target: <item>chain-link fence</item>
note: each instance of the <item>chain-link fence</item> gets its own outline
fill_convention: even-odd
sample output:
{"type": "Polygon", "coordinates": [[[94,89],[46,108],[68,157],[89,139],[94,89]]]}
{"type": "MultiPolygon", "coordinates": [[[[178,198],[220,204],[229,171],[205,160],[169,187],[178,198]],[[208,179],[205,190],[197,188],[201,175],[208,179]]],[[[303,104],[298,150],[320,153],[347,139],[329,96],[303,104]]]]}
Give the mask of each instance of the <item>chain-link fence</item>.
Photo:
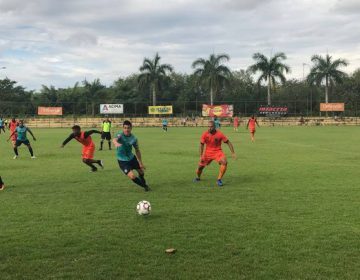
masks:
{"type": "MultiPolygon", "coordinates": [[[[115,100],[104,100],[97,102],[60,102],[52,103],[26,102],[0,102],[0,116],[8,117],[12,116],[16,117],[25,116],[36,116],[38,106],[59,107],[63,107],[63,115],[76,117],[85,116],[93,117],[100,116],[100,104],[105,104],[109,103],[116,104],[124,104],[124,117],[148,117],[148,106],[153,104],[142,102],[132,103],[115,100]]],[[[308,116],[325,116],[325,112],[320,112],[320,102],[309,99],[300,101],[296,100],[278,102],[274,102],[271,106],[288,107],[287,116],[293,117],[308,116]]],[[[201,116],[202,112],[202,101],[186,101],[182,102],[176,101],[168,101],[164,102],[160,102],[156,105],[173,105],[173,116],[178,117],[192,117],[201,116]]],[[[218,102],[213,105],[226,104],[231,104],[234,108],[234,115],[243,116],[247,116],[253,114],[258,114],[259,107],[266,106],[265,101],[255,100],[227,100],[218,102]]],[[[326,114],[329,116],[358,117],[358,109],[360,109],[360,102],[351,102],[345,102],[345,112],[333,112],[326,114]]],[[[333,101],[342,103],[344,101],[333,101]]]]}

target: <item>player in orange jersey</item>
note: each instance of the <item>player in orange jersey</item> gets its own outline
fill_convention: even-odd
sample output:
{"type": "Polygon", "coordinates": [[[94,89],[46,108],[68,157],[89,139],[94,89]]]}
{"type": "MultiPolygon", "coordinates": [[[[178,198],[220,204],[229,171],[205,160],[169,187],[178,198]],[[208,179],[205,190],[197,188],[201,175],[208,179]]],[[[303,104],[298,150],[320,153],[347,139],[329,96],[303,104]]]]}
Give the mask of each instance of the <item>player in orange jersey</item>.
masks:
{"type": "Polygon", "coordinates": [[[239,117],[235,116],[233,120],[233,125],[234,131],[238,131],[239,123],[239,117]]]}
{"type": "Polygon", "coordinates": [[[252,115],[250,119],[248,121],[247,125],[247,129],[249,129],[251,137],[251,141],[254,142],[255,142],[255,136],[256,128],[256,124],[259,128],[259,125],[254,115],[252,115]]]}
{"type": "Polygon", "coordinates": [[[66,140],[62,143],[61,148],[65,148],[64,147],[67,143],[73,139],[75,139],[80,143],[83,145],[82,153],[83,163],[91,167],[91,172],[95,172],[97,171],[97,167],[95,167],[94,163],[98,164],[102,169],[103,167],[103,162],[100,160],[94,160],[95,145],[90,135],[94,133],[101,134],[101,132],[96,130],[93,130],[82,132],[80,126],[76,125],[75,124],[72,128],[73,131],[66,140]]]}
{"type": "Polygon", "coordinates": [[[8,125],[10,133],[10,135],[13,134],[11,138],[11,142],[12,142],[14,149],[16,145],[17,134],[16,131],[16,127],[20,124],[15,120],[17,119],[13,118],[12,119],[9,123],[8,125]]]}
{"type": "Polygon", "coordinates": [[[227,160],[225,155],[222,150],[221,146],[222,142],[226,143],[229,147],[233,158],[236,158],[233,146],[226,136],[220,131],[216,129],[214,121],[209,121],[208,130],[203,133],[201,137],[200,144],[200,161],[198,167],[196,171],[196,177],[193,182],[199,182],[203,169],[208,165],[214,160],[218,162],[220,166],[219,174],[217,180],[217,184],[220,188],[223,184],[222,179],[226,171],[227,167],[227,160]],[[204,149],[205,144],[206,145],[205,152],[204,149]]]}

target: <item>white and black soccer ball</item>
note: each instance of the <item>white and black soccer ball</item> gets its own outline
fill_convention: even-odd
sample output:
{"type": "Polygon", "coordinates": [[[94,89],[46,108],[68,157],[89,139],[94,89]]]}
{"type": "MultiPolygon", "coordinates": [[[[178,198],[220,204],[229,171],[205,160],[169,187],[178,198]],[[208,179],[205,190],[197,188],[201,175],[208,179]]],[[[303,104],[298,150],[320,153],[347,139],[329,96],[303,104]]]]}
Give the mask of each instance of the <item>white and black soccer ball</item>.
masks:
{"type": "Polygon", "coordinates": [[[149,215],[151,211],[151,206],[150,202],[143,200],[144,201],[140,201],[137,205],[136,210],[139,215],[149,215]]]}

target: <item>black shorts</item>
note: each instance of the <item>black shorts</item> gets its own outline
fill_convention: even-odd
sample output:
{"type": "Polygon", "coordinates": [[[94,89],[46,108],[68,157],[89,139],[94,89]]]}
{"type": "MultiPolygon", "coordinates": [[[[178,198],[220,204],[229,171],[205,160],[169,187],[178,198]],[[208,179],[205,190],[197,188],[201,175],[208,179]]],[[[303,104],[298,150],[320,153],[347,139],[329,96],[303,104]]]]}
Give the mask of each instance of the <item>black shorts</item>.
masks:
{"type": "Polygon", "coordinates": [[[31,144],[30,143],[28,139],[24,140],[16,140],[16,145],[15,143],[16,147],[22,146],[20,145],[23,144],[27,146],[31,144]]]}
{"type": "Polygon", "coordinates": [[[129,161],[122,161],[118,160],[118,165],[119,163],[120,168],[126,175],[132,170],[137,170],[141,169],[138,161],[136,157],[134,155],[134,158],[129,161]]]}
{"type": "Polygon", "coordinates": [[[111,141],[111,133],[109,132],[102,132],[101,137],[101,139],[105,140],[103,139],[105,139],[109,141],[110,139],[111,141]]]}

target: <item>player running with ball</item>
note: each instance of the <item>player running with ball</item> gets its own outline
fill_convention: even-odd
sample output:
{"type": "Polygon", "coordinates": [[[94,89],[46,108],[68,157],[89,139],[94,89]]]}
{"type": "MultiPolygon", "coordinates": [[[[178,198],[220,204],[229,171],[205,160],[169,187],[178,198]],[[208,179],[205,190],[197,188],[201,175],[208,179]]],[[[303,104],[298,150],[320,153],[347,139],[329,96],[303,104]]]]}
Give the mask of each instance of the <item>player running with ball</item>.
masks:
{"type": "Polygon", "coordinates": [[[132,126],[131,121],[125,120],[123,124],[123,131],[118,133],[116,138],[113,139],[113,143],[117,149],[117,158],[120,169],[136,184],[145,189],[145,191],[149,191],[150,189],[146,182],[144,177],[144,173],[145,167],[142,161],[141,153],[139,147],[137,138],[132,134],[132,126]],[[136,156],[131,152],[134,146],[136,156]],[[135,169],[139,176],[137,177],[134,172],[135,169]]]}
{"type": "Polygon", "coordinates": [[[202,134],[200,142],[200,160],[199,165],[196,171],[197,176],[194,180],[194,182],[199,182],[203,169],[208,165],[214,160],[218,162],[220,166],[219,174],[217,180],[217,184],[219,187],[223,186],[222,179],[226,171],[227,167],[227,160],[225,155],[222,150],[221,146],[222,142],[226,143],[229,147],[232,156],[235,160],[236,157],[232,143],[228,139],[222,132],[216,129],[214,121],[209,121],[208,130],[202,134]],[[205,153],[204,151],[204,147],[206,144],[205,153]]]}

